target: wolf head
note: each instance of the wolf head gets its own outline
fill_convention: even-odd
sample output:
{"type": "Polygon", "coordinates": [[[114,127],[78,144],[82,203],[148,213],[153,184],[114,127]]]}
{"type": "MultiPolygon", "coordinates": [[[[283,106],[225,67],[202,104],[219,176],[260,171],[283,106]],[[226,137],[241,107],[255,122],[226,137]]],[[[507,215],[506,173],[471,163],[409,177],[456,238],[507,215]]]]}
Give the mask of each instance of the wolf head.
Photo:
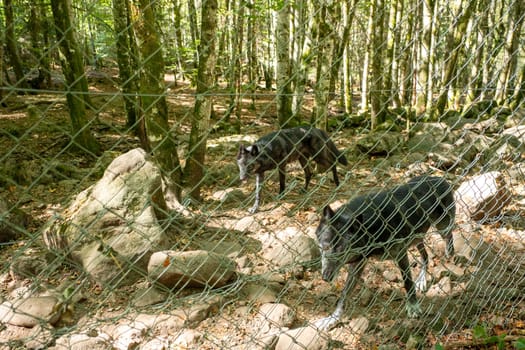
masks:
{"type": "Polygon", "coordinates": [[[249,176],[247,175],[254,173],[257,167],[256,163],[256,159],[259,153],[258,145],[253,145],[246,147],[241,144],[237,155],[237,163],[239,168],[240,174],[240,180],[243,181],[249,176]]]}
{"type": "Polygon", "coordinates": [[[342,251],[342,245],[338,243],[338,239],[339,233],[333,225],[333,221],[335,217],[335,213],[330,206],[326,206],[323,211],[319,226],[316,231],[317,238],[321,254],[321,271],[323,280],[331,282],[335,277],[344,263],[338,257],[342,251]]]}
{"type": "Polygon", "coordinates": [[[356,238],[358,227],[360,226],[358,218],[349,218],[340,212],[334,212],[328,204],[323,210],[322,216],[316,234],[321,254],[321,271],[323,280],[330,282],[335,278],[342,266],[349,262],[353,261],[360,256],[359,251],[354,249],[353,239],[356,238]]]}

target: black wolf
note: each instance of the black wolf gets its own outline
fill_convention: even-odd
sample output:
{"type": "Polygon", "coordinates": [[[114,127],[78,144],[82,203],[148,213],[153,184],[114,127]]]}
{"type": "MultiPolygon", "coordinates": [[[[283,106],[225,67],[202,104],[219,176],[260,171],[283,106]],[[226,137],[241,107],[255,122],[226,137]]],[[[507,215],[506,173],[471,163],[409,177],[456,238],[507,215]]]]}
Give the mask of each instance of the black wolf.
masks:
{"type": "Polygon", "coordinates": [[[237,157],[237,161],[240,172],[240,179],[245,180],[249,174],[256,174],[256,188],[255,203],[249,211],[253,213],[257,211],[260,203],[260,195],[265,171],[278,168],[279,174],[280,194],[285,191],[286,164],[296,160],[300,162],[305,174],[305,190],[307,190],[312,174],[308,161],[312,160],[316,162],[320,173],[332,169],[334,183],[338,186],[339,182],[336,166],[337,162],[347,166],[347,160],[324,131],[310,126],[301,126],[287,129],[283,129],[267,134],[248,147],[240,145],[237,157]]]}
{"type": "Polygon", "coordinates": [[[442,177],[420,176],[412,179],[407,183],[388,190],[366,194],[355,198],[345,205],[335,211],[326,206],[316,232],[322,256],[322,279],[331,282],[344,264],[349,264],[347,280],[334,312],[328,317],[317,321],[315,325],[324,330],[332,328],[342,316],[347,295],[352,291],[363,270],[367,258],[371,256],[383,256],[395,260],[401,272],[407,294],[406,301],[406,309],[409,317],[417,317],[422,313],[416,297],[416,288],[422,291],[426,290],[426,271],[428,263],[428,256],[423,243],[423,238],[430,226],[434,226],[446,241],[446,254],[449,258],[454,252],[452,232],[455,219],[455,204],[451,185],[442,177]],[[412,244],[416,244],[422,259],[422,268],[415,284],[412,280],[407,251],[412,244]]]}

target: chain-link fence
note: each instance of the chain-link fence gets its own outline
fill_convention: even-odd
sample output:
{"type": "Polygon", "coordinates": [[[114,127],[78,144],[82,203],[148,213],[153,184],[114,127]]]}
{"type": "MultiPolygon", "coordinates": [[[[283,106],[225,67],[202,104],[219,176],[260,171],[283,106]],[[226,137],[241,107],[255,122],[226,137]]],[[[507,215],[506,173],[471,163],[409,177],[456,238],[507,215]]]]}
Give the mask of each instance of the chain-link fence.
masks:
{"type": "Polygon", "coordinates": [[[525,347],[525,217],[525,133],[523,24],[525,12],[521,0],[436,2],[374,1],[260,3],[251,1],[218,2],[94,1],[4,1],[0,14],[2,30],[0,61],[0,251],[3,260],[0,277],[0,349],[34,348],[75,349],[464,349],[525,347]]]}

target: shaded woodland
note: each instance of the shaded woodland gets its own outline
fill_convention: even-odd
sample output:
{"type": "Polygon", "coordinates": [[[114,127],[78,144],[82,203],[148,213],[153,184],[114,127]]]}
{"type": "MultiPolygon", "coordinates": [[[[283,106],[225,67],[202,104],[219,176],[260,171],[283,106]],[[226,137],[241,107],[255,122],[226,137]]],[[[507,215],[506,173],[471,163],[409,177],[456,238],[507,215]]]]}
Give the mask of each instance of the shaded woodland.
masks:
{"type": "MultiPolygon", "coordinates": [[[[268,336],[275,342],[329,314],[343,286],[345,272],[331,285],[320,280],[315,232],[322,206],[341,204],[356,194],[403,181],[422,172],[446,177],[457,188],[471,178],[492,174],[499,181],[485,182],[478,190],[495,191],[495,213],[457,219],[458,262],[441,260],[442,242],[431,235],[424,241],[431,252],[430,291],[418,294],[426,313],[418,320],[405,319],[402,281],[392,261],[371,261],[340,326],[328,334],[313,331],[321,348],[448,349],[525,348],[524,212],[525,208],[525,3],[521,0],[346,0],[342,1],[232,0],[0,0],[0,251],[0,348],[25,348],[29,339],[39,347],[68,348],[78,336],[83,347],[101,343],[108,348],[163,348],[239,349],[247,347],[272,349],[268,336]],[[326,174],[315,174],[308,192],[300,192],[302,171],[297,164],[290,166],[285,194],[278,196],[276,175],[268,173],[260,212],[249,216],[248,209],[253,202],[254,180],[241,184],[235,158],[240,143],[250,143],[272,130],[309,123],[325,130],[349,160],[348,167],[339,166],[341,185],[336,190],[326,174]],[[166,248],[182,254],[188,251],[216,254],[210,270],[224,259],[233,280],[218,288],[172,287],[158,288],[144,267],[150,256],[166,248]],[[41,318],[30,328],[6,323],[3,304],[58,296],[50,306],[60,317],[41,318]],[[86,262],[98,254],[104,266],[77,266],[69,259],[81,249],[86,262]],[[121,194],[120,183],[126,184],[131,200],[101,202],[98,197],[121,194]],[[89,214],[79,220],[73,216],[84,206],[89,214]],[[281,316],[271,319],[275,304],[281,316]],[[14,237],[2,237],[5,227],[14,237]],[[132,244],[130,232],[141,240],[132,244]]],[[[158,266],[168,266],[172,256],[158,258],[158,266]]],[[[411,263],[417,272],[418,256],[411,253],[411,263]]]]}
{"type": "Polygon", "coordinates": [[[361,115],[368,120],[370,129],[377,129],[393,114],[405,113],[413,120],[441,120],[449,110],[463,111],[474,105],[473,115],[493,106],[519,107],[522,103],[525,80],[523,41],[524,3],[516,0],[392,1],[375,0],[371,1],[351,0],[338,2],[286,1],[259,2],[251,0],[203,1],[135,1],[125,0],[103,1],[40,0],[31,2],[4,0],[1,15],[3,30],[0,74],[3,104],[7,104],[10,94],[30,94],[45,90],[60,91],[52,80],[56,72],[64,76],[60,84],[67,96],[72,128],[70,135],[75,146],[96,156],[100,150],[90,130],[91,118],[86,110],[92,107],[86,81],[86,68],[118,67],[118,79],[114,82],[121,92],[127,117],[127,128],[139,138],[143,148],[152,151],[170,179],[175,197],[180,200],[182,183],[186,182],[192,198],[200,199],[198,180],[204,172],[207,135],[213,125],[219,123],[239,132],[242,125],[242,108],[253,104],[257,94],[275,90],[276,126],[289,126],[307,122],[325,129],[330,126],[330,103],[345,115],[361,115]],[[165,73],[172,73],[177,81],[190,81],[195,88],[194,111],[182,120],[168,115],[165,99],[167,88],[164,78],[165,73]],[[191,123],[189,146],[183,164],[173,150],[178,143],[176,133],[167,131],[179,128],[182,123],[191,123]],[[214,112],[212,122],[213,95],[226,93],[230,101],[227,110],[214,112]],[[313,93],[315,105],[305,114],[304,96],[313,93]]]}

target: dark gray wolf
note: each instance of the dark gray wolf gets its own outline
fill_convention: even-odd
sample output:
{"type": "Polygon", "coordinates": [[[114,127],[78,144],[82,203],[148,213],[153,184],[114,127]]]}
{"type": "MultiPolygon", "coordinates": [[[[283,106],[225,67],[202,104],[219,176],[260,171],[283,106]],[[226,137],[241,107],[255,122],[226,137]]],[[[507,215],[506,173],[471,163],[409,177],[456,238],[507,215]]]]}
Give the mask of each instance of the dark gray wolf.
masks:
{"type": "Polygon", "coordinates": [[[240,172],[240,178],[243,182],[249,174],[256,174],[256,184],[255,203],[249,211],[253,213],[257,211],[260,203],[262,185],[265,171],[278,168],[279,175],[280,195],[284,192],[286,175],[285,170],[286,164],[296,160],[300,162],[305,174],[305,190],[307,190],[312,174],[308,161],[312,160],[316,162],[320,173],[332,169],[334,183],[338,186],[339,182],[336,166],[337,162],[347,166],[347,159],[336,147],[325,131],[310,126],[302,126],[293,128],[277,130],[262,137],[253,144],[247,147],[241,144],[237,156],[237,161],[240,172]]]}
{"type": "Polygon", "coordinates": [[[407,294],[406,301],[406,309],[409,317],[417,317],[422,313],[416,297],[416,289],[426,291],[426,271],[428,263],[428,256],[423,243],[423,238],[430,226],[434,226],[446,241],[446,254],[449,258],[454,252],[452,232],[455,219],[455,204],[451,185],[442,177],[420,176],[412,179],[407,183],[388,190],[361,195],[334,211],[329,206],[325,206],[316,234],[321,251],[322,277],[324,281],[332,281],[344,264],[349,264],[347,280],[334,312],[330,316],[314,322],[316,326],[325,330],[332,329],[342,316],[347,295],[352,292],[363,270],[367,258],[371,256],[381,256],[395,260],[401,272],[407,294]],[[412,280],[407,251],[412,244],[416,244],[422,259],[422,268],[415,284],[412,280]]]}

